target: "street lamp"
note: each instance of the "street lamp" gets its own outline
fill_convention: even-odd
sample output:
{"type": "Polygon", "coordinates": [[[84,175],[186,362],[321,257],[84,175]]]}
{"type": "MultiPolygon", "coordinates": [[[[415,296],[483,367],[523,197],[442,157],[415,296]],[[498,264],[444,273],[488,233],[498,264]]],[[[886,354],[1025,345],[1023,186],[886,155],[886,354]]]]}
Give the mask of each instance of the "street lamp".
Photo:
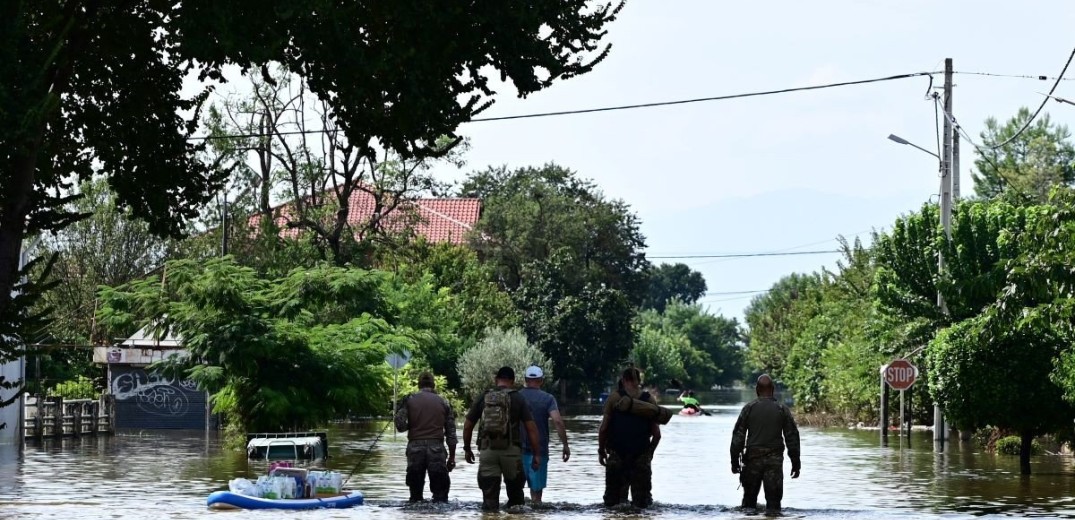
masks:
{"type": "Polygon", "coordinates": [[[899,144],[908,145],[920,150],[931,155],[939,160],[940,159],[939,155],[929,150],[908,141],[900,137],[893,134],[888,135],[888,139],[899,144]]]}
{"type": "MultiPolygon", "coordinates": [[[[941,179],[939,209],[941,223],[947,240],[951,240],[950,223],[953,198],[959,199],[959,175],[958,130],[952,132],[953,120],[946,116],[944,132],[945,145],[943,149],[944,159],[939,155],[893,134],[888,135],[888,139],[897,143],[911,146],[924,152],[938,159],[941,179]]],[[[939,440],[942,451],[947,429],[944,421],[943,412],[939,404],[934,403],[934,440],[936,444],[939,440]]],[[[937,293],[937,304],[943,314],[948,314],[948,309],[939,287],[937,293]]],[[[938,251],[938,273],[945,272],[945,262],[943,251],[938,251]]],[[[945,113],[950,113],[950,97],[946,97],[945,113]]]]}

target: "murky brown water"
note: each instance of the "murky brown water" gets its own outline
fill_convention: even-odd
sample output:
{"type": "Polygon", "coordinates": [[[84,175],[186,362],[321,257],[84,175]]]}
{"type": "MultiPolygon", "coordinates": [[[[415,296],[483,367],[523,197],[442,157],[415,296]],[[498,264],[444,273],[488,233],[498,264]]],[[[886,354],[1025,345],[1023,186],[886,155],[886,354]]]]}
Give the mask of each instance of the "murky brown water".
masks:
{"type": "MultiPolygon", "coordinates": [[[[408,494],[403,479],[405,437],[386,432],[367,457],[363,455],[386,423],[380,422],[330,428],[330,458],[325,465],[346,474],[360,464],[349,485],[365,492],[368,504],[351,510],[214,512],[206,509],[204,500],[211,491],[223,488],[230,478],[254,476],[265,471],[265,463],[248,463],[243,453],[223,453],[216,438],[197,432],[129,432],[113,437],[71,439],[27,445],[21,456],[12,447],[0,447],[0,517],[5,518],[259,518],[478,518],[480,494],[475,484],[476,466],[463,463],[452,473],[452,503],[442,507],[402,505],[408,494]]],[[[889,448],[880,448],[876,432],[803,428],[803,475],[799,480],[785,480],[785,508],[788,515],[822,519],[1022,517],[1075,518],[1075,468],[1071,457],[1044,456],[1033,459],[1033,477],[1021,478],[1015,457],[995,456],[953,444],[945,454],[935,454],[929,433],[915,434],[913,449],[900,448],[896,437],[889,448]]],[[[727,450],[738,405],[709,407],[715,413],[708,417],[675,417],[666,427],[654,465],[654,494],[658,507],[637,516],[648,518],[745,517],[732,509],[740,500],[736,477],[730,473],[727,450]]],[[[603,470],[596,458],[597,415],[585,415],[568,418],[573,457],[569,463],[553,462],[545,495],[552,507],[513,516],[548,518],[567,516],[580,519],[632,517],[632,513],[608,511],[598,505],[603,489],[603,470]]]]}

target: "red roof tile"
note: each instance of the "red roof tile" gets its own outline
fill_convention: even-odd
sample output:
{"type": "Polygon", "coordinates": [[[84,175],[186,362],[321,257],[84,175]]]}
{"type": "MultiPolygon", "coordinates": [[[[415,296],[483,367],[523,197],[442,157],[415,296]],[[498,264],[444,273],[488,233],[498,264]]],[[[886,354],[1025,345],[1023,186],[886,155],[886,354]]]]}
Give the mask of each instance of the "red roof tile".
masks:
{"type": "MultiPolygon", "coordinates": [[[[402,203],[385,217],[384,228],[393,231],[403,231],[410,227],[417,235],[425,237],[429,241],[435,243],[447,242],[459,244],[465,243],[467,234],[479,220],[481,211],[481,200],[476,198],[424,198],[402,203]]],[[[374,197],[365,191],[355,190],[350,199],[348,215],[348,224],[357,229],[362,229],[367,221],[373,216],[376,207],[374,197]]],[[[292,205],[288,202],[274,209],[276,224],[281,227],[281,235],[291,238],[298,236],[299,230],[287,228],[286,224],[290,220],[292,205]]],[[[257,216],[251,216],[251,225],[256,225],[257,216]]]]}

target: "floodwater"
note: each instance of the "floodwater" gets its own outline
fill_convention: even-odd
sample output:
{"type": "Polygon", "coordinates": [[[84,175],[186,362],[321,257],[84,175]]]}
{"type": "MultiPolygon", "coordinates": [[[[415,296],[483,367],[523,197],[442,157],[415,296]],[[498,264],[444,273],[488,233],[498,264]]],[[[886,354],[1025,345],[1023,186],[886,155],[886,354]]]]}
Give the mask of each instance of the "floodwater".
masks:
{"type": "MultiPolygon", "coordinates": [[[[0,518],[208,518],[241,519],[296,518],[326,519],[485,518],[479,509],[480,493],[476,485],[476,465],[465,464],[460,449],[457,469],[453,473],[449,505],[405,505],[404,460],[405,435],[396,435],[381,421],[328,428],[331,457],[323,465],[347,475],[355,471],[346,486],[364,491],[368,503],[355,509],[300,512],[264,511],[220,512],[207,510],[204,499],[212,491],[225,488],[230,478],[255,476],[266,471],[264,462],[247,462],[244,453],[223,452],[217,439],[202,432],[129,431],[110,437],[55,440],[28,444],[20,455],[15,447],[0,447],[0,518]]],[[[877,431],[802,428],[802,477],[796,480],[785,478],[785,515],[795,517],[824,519],[925,518],[950,519],[989,517],[1075,518],[1075,470],[1071,456],[1035,456],[1030,478],[1019,476],[1017,458],[984,453],[979,449],[951,443],[944,453],[934,453],[930,432],[915,433],[910,448],[894,434],[887,449],[880,447],[877,431]]],[[[723,396],[727,404],[709,406],[712,416],[675,417],[663,429],[663,437],[653,464],[655,508],[644,512],[609,510],[599,506],[603,489],[603,470],[596,458],[597,415],[578,415],[567,418],[573,456],[567,464],[554,458],[545,495],[548,507],[510,515],[514,517],[595,519],[624,518],[682,519],[704,517],[738,519],[750,516],[734,509],[741,497],[736,476],[730,473],[728,447],[740,396],[723,396]]]]}

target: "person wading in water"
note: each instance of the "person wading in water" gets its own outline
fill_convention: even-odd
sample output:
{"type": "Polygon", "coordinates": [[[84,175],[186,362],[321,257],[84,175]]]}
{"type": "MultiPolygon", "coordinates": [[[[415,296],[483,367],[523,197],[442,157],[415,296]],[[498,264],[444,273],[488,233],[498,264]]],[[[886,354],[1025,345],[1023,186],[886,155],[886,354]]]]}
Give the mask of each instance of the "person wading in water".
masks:
{"type": "Polygon", "coordinates": [[[419,391],[407,397],[394,418],[395,425],[398,432],[408,431],[406,483],[410,489],[410,502],[422,502],[426,472],[428,471],[433,502],[447,502],[450,485],[449,473],[454,469],[457,441],[455,415],[451,405],[435,391],[434,375],[424,371],[418,378],[419,391]],[[449,447],[446,453],[445,444],[449,447]]]}
{"type": "MultiPolygon", "coordinates": [[[[482,510],[487,511],[499,511],[500,480],[503,478],[508,498],[507,507],[523,506],[525,502],[524,490],[525,476],[522,466],[522,454],[520,428],[525,428],[532,453],[540,453],[539,434],[530,409],[524,398],[514,389],[515,373],[511,367],[502,367],[497,373],[494,380],[496,387],[477,398],[467,413],[463,429],[465,461],[470,464],[476,462],[471,443],[474,427],[479,426],[479,446],[480,454],[477,481],[483,495],[482,510]]],[[[531,470],[536,471],[541,468],[541,459],[536,457],[531,460],[531,470]]]]}
{"type": "Polygon", "coordinates": [[[629,367],[623,372],[618,389],[610,394],[605,404],[603,418],[598,431],[599,463],[606,467],[606,480],[603,501],[606,506],[613,506],[626,502],[630,491],[631,505],[644,509],[652,504],[652,479],[651,460],[661,437],[658,421],[667,422],[667,415],[658,415],[661,410],[653,396],[641,390],[642,374],[637,368],[629,367]]]}
{"type": "Polygon", "coordinates": [[[783,479],[782,468],[785,443],[791,463],[791,478],[798,478],[800,474],[800,436],[792,414],[785,406],[777,402],[774,396],[774,384],[770,376],[763,374],[757,378],[756,389],[757,399],[744,406],[734,427],[730,449],[732,473],[739,473],[743,489],[742,508],[756,508],[760,488],[764,486],[767,513],[779,513],[781,509],[783,479]]]}

